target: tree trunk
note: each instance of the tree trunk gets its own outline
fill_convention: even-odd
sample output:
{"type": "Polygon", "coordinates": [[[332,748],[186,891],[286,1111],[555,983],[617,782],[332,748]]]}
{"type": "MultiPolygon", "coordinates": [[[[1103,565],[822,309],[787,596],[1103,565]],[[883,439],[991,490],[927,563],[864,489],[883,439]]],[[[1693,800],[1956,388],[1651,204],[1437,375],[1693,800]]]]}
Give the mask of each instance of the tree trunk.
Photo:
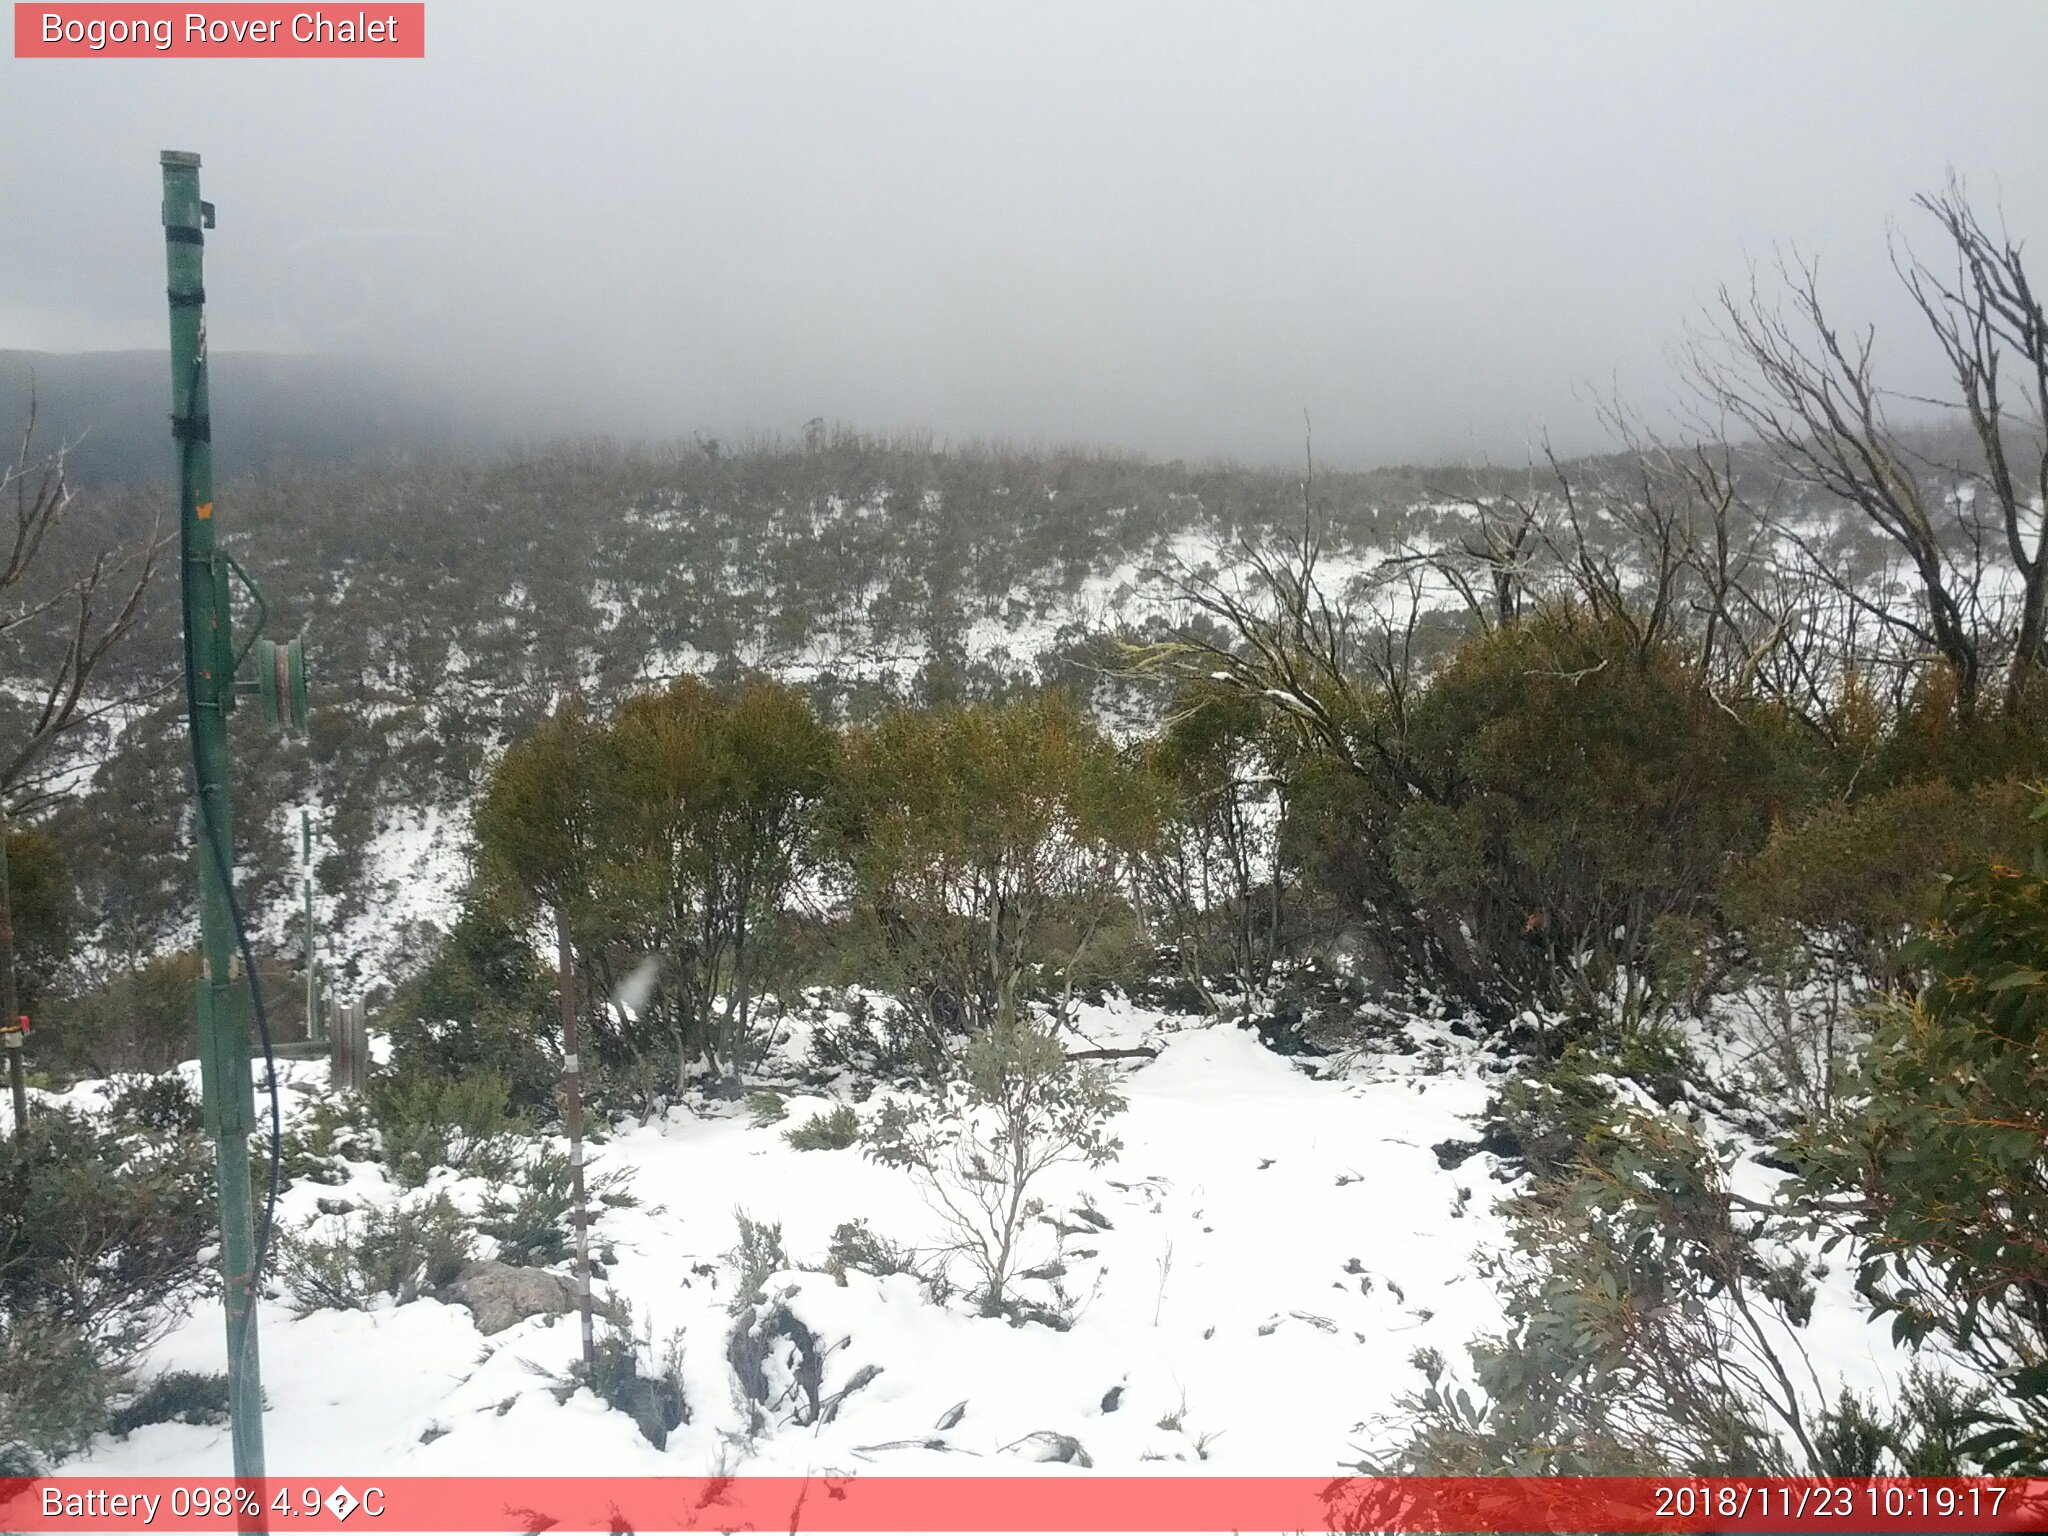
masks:
{"type": "Polygon", "coordinates": [[[24,1042],[14,1031],[17,1027],[19,1002],[16,983],[14,926],[11,899],[11,881],[7,847],[11,832],[11,824],[4,807],[0,807],[0,1029],[9,1032],[5,1050],[13,1107],[15,1136],[19,1138],[26,1134],[28,1114],[25,1074],[21,1053],[24,1042]]]}

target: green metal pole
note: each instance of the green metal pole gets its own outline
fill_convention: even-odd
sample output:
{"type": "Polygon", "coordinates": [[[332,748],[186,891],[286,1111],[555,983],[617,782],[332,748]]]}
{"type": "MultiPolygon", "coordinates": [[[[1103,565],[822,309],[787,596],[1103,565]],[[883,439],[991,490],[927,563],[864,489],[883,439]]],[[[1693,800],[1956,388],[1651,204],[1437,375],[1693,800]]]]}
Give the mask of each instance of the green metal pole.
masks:
{"type": "Polygon", "coordinates": [[[304,895],[306,932],[305,987],[305,1038],[310,1041],[319,1039],[313,876],[311,859],[312,843],[310,828],[310,812],[302,808],[302,860],[304,868],[304,895]]]}
{"type": "Polygon", "coordinates": [[[197,997],[203,1097],[208,1128],[216,1140],[234,1474],[251,1479],[263,1476],[262,1400],[252,1279],[254,1256],[252,1184],[247,1142],[254,1116],[249,1034],[224,873],[231,871],[232,846],[227,723],[234,688],[226,564],[216,552],[204,318],[203,230],[213,210],[199,199],[198,155],[166,151],[161,155],[170,314],[173,427],[178,452],[185,638],[190,685],[189,716],[197,783],[195,837],[204,966],[197,997]]]}

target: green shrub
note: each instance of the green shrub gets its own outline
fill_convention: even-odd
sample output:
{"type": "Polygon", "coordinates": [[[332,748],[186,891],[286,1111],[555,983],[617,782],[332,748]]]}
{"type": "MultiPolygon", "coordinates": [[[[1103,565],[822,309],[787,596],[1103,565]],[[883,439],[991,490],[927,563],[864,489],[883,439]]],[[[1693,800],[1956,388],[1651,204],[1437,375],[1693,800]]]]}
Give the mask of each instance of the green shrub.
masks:
{"type": "Polygon", "coordinates": [[[44,1000],[50,996],[85,924],[85,916],[67,859],[66,843],[47,829],[12,822],[5,833],[17,998],[21,1010],[42,1018],[44,1000]]]}
{"type": "Polygon", "coordinates": [[[0,1475],[39,1475],[44,1462],[61,1458],[83,1448],[107,1424],[107,1404],[123,1380],[120,1371],[105,1360],[81,1329],[41,1316],[0,1313],[0,1475]]]}
{"type": "Polygon", "coordinates": [[[1779,794],[1769,732],[1724,709],[1700,686],[1689,658],[1670,646],[1644,645],[1631,627],[1562,608],[1469,639],[1410,707],[1404,729],[1409,777],[1429,787],[1419,797],[1390,786],[1389,873],[1446,943],[1452,934],[1490,989],[1517,1003],[1544,1002],[1618,1022],[1624,1031],[1657,1016],[1673,1002],[1658,935],[1712,913],[1714,894],[1728,860],[1762,845],[1779,794]]]}
{"type": "Polygon", "coordinates": [[[851,1105],[834,1106],[831,1111],[814,1115],[783,1133],[783,1139],[795,1150],[841,1150],[854,1146],[860,1138],[861,1126],[859,1115],[851,1105]]]}
{"type": "MultiPolygon", "coordinates": [[[[497,1241],[501,1260],[513,1265],[547,1265],[566,1259],[574,1241],[570,1219],[573,1207],[572,1167],[566,1153],[543,1147],[533,1152],[511,1181],[517,1193],[510,1200],[501,1193],[488,1197],[478,1215],[477,1230],[497,1241]]],[[[586,1204],[619,1208],[636,1203],[627,1188],[629,1176],[625,1170],[596,1175],[586,1166],[586,1204]]]]}
{"type": "Polygon", "coordinates": [[[201,970],[196,952],[179,951],[119,972],[81,995],[51,1002],[47,1047],[40,1019],[36,1033],[38,1058],[68,1072],[102,1076],[123,1072],[162,1073],[196,1054],[194,988],[201,970]]]}
{"type": "Polygon", "coordinates": [[[1101,947],[1129,923],[1122,870],[1132,853],[1151,839],[1155,796],[1098,724],[1066,694],[1047,690],[996,703],[891,712],[848,733],[843,774],[830,809],[832,838],[848,882],[853,932],[866,947],[866,973],[891,990],[934,1033],[1017,1023],[1032,992],[1063,989],[1096,979],[1101,947]]]}
{"type": "Polygon", "coordinates": [[[166,1073],[158,1075],[135,1075],[113,1080],[107,1111],[115,1122],[135,1129],[169,1133],[197,1133],[203,1130],[201,1103],[180,1074],[166,1073]]]}
{"type": "Polygon", "coordinates": [[[0,1312],[17,1319],[34,1317],[77,1330],[102,1359],[118,1362],[131,1358],[177,1320],[180,1306],[203,1286],[208,1275],[199,1253],[215,1237],[210,1159],[202,1139],[183,1135],[149,1142],[66,1111],[47,1109],[30,1120],[25,1134],[0,1143],[0,1312]]]}
{"type": "Polygon", "coordinates": [[[1699,1075],[1698,1065],[1675,1033],[1645,1027],[1619,1042],[1605,1045],[1590,1039],[1571,1040],[1555,1060],[1535,1065],[1508,1081],[1488,1109],[1490,1139],[1517,1148],[1530,1170],[1545,1177],[1569,1173],[1624,1109],[1613,1080],[1631,1080],[1661,1104],[1675,1103],[1699,1075]]]}
{"type": "Polygon", "coordinates": [[[582,1075],[583,1102],[587,1116],[586,1133],[596,1133],[606,1122],[629,1118],[645,1125],[675,1103],[678,1092],[677,1064],[671,1052],[629,1055],[621,1060],[586,1062],[582,1075]]]}
{"type": "Polygon", "coordinates": [[[736,1287],[730,1310],[735,1314],[765,1299],[765,1283],[769,1276],[793,1267],[783,1246],[781,1223],[755,1222],[745,1210],[735,1210],[739,1239],[727,1258],[736,1271],[736,1287]]]}
{"type": "Polygon", "coordinates": [[[1891,1417],[1891,1445],[1904,1475],[1918,1477],[1953,1477],[1973,1473],[1983,1462],[1982,1454],[1973,1455],[1967,1447],[1996,1419],[1988,1412],[1989,1392],[1983,1384],[1969,1384],[1952,1375],[1916,1363],[1908,1372],[1891,1417]]]}
{"type": "Polygon", "coordinates": [[[348,1181],[347,1162],[374,1162],[378,1156],[378,1139],[371,1125],[369,1108],[359,1096],[322,1090],[286,1128],[281,1144],[281,1174],[287,1182],[303,1179],[315,1183],[335,1185],[348,1181]]]}
{"type": "Polygon", "coordinates": [[[1952,881],[1932,931],[1903,957],[1930,978],[1919,997],[1882,999],[1844,1114],[1797,1140],[1789,1150],[1804,1166],[1800,1188],[1832,1244],[1854,1242],[1862,1294],[1893,1321],[1894,1337],[1911,1345],[1934,1337],[1997,1384],[2005,1407],[1978,1447],[1992,1472],[2048,1468],[2048,1268],[2040,1234],[2048,1228],[2048,794],[2033,812],[2041,834],[2024,868],[2001,862],[1978,865],[1952,881]]]}
{"type": "Polygon", "coordinates": [[[229,1383],[225,1374],[170,1370],[156,1377],[142,1392],[108,1418],[107,1428],[123,1438],[144,1425],[171,1422],[199,1425],[218,1425],[229,1421],[229,1383]]]}
{"type": "Polygon", "coordinates": [[[531,1124],[510,1109],[507,1080],[485,1071],[461,1076],[406,1076],[387,1072],[374,1081],[370,1097],[371,1113],[380,1135],[383,1159],[395,1179],[410,1185],[422,1184],[435,1168],[445,1167],[488,1179],[504,1180],[517,1168],[518,1142],[532,1132],[531,1124]]]}
{"type": "Polygon", "coordinates": [[[1731,916],[1761,942],[1797,943],[1807,933],[1826,933],[1846,943],[1855,962],[1870,970],[1890,970],[1902,945],[1935,915],[1945,874],[1983,857],[2022,863],[2030,840],[2026,819],[2032,797],[2018,780],[2000,780],[1964,788],[1940,780],[1906,784],[1850,802],[1829,802],[1802,819],[1779,825],[1762,848],[1730,875],[1725,892],[1731,916]]]}
{"type": "Polygon", "coordinates": [[[559,1023],[554,981],[536,957],[524,934],[496,907],[472,893],[454,925],[420,975],[403,988],[384,1013],[392,1041],[391,1071],[403,1079],[447,1079],[481,1072],[502,1079],[512,1109],[543,1118],[555,1113],[562,1076],[554,1045],[559,1023]]]}
{"type": "Polygon", "coordinates": [[[392,1296],[402,1303],[435,1292],[452,1282],[474,1254],[474,1238],[469,1222],[443,1194],[427,1200],[324,1219],[299,1232],[284,1235],[279,1243],[279,1273],[302,1314],[325,1308],[367,1310],[379,1297],[392,1296]]]}
{"type": "Polygon", "coordinates": [[[879,1277],[901,1274],[920,1274],[911,1251],[876,1233],[865,1218],[838,1224],[828,1244],[824,1269],[842,1287],[849,1272],[860,1272],[879,1277]]]}

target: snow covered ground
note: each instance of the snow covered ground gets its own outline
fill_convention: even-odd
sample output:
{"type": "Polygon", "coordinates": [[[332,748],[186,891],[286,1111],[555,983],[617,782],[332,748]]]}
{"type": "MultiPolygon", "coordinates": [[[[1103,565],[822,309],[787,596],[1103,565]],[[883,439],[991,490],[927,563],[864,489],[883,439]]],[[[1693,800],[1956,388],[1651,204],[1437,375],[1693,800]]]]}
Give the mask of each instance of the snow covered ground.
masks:
{"type": "MultiPolygon", "coordinates": [[[[1114,1126],[1123,1150],[1108,1167],[1057,1169],[1041,1192],[1067,1226],[1064,1287],[1075,1298],[1068,1330],[980,1317],[966,1301],[932,1302],[914,1279],[812,1271],[836,1225],[859,1218],[898,1243],[931,1242],[939,1228],[908,1177],[849,1151],[793,1151],[782,1132],[831,1103],[817,1096],[789,1100],[787,1120],[761,1126],[738,1104],[621,1128],[593,1154],[597,1171],[629,1170],[639,1206],[602,1213],[595,1242],[613,1252],[607,1282],[659,1346],[679,1333],[689,1419],[656,1451],[627,1415],[559,1382],[578,1352],[575,1318],[531,1319],[486,1338],[465,1308],[429,1299],[298,1317],[280,1295],[261,1314],[269,1466],[274,1474],[1016,1472],[1053,1456],[1112,1472],[1177,1462],[1251,1475],[1339,1471],[1379,1438],[1375,1422],[1420,1381],[1409,1358],[1426,1345],[1457,1361],[1465,1341],[1498,1323],[1498,1303],[1470,1256],[1504,1235],[1494,1204],[1506,1188],[1486,1153],[1445,1169],[1432,1144],[1467,1138],[1504,1065],[1434,1019],[1407,1019],[1403,1047],[1311,1062],[1277,1055],[1246,1029],[1160,1014],[1113,1000],[1076,1021],[1091,1044],[1153,1045],[1157,1058],[1117,1066],[1129,1106],[1114,1126]],[[818,1336],[826,1397],[856,1383],[830,1422],[800,1425],[782,1403],[755,1430],[726,1353],[734,1322],[736,1210],[776,1223],[795,1266],[765,1286],[818,1336]]],[[[1836,1272],[1824,1285],[1806,1340],[1821,1374],[1868,1390],[1896,1380],[1903,1366],[1836,1272]]],[[[67,1474],[220,1474],[231,1468],[226,1429],[159,1423],[95,1445],[67,1474]]],[[[422,1191],[400,1191],[372,1164],[353,1164],[345,1186],[299,1182],[284,1195],[280,1226],[317,1222],[320,1198],[379,1204],[443,1192],[472,1209],[492,1187],[444,1170],[422,1191]]],[[[144,1370],[223,1368],[219,1307],[205,1302],[158,1349],[144,1370]]],[[[287,1113],[300,1111],[325,1066],[287,1063],[287,1113]]],[[[1747,1162],[1741,1186],[1763,1193],[1775,1175],[1747,1162]]],[[[65,1097],[88,1104],[100,1090],[83,1084],[65,1097]]]]}

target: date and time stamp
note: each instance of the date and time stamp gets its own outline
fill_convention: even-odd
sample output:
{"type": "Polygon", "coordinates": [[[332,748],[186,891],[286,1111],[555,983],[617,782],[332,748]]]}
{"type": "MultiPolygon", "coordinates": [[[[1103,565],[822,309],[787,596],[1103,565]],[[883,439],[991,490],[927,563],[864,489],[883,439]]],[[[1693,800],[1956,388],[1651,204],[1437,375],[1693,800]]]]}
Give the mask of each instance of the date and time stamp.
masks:
{"type": "Polygon", "coordinates": [[[1657,1519],[1690,1525],[1698,1520],[1781,1520],[1825,1526],[1852,1520],[1955,1522],[1959,1525],[1998,1519],[2015,1486],[1994,1482],[1950,1483],[1748,1481],[1715,1479],[1656,1484],[1650,1514],[1657,1519]]]}

